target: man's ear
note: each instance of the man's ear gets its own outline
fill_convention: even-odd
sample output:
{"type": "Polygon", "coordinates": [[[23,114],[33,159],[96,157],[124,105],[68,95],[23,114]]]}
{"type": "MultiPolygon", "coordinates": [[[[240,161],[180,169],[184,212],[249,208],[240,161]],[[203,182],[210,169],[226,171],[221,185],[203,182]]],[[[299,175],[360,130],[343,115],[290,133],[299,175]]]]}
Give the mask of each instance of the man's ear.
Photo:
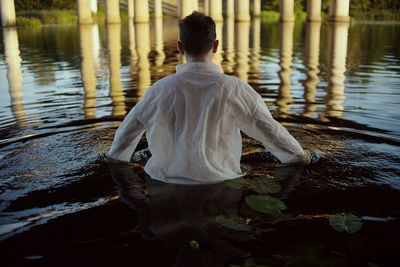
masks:
{"type": "Polygon", "coordinates": [[[213,46],[212,52],[215,53],[217,52],[219,44],[219,40],[215,40],[213,46]]]}
{"type": "Polygon", "coordinates": [[[180,53],[180,54],[184,55],[184,51],[182,42],[181,41],[177,41],[177,46],[180,53]]]}

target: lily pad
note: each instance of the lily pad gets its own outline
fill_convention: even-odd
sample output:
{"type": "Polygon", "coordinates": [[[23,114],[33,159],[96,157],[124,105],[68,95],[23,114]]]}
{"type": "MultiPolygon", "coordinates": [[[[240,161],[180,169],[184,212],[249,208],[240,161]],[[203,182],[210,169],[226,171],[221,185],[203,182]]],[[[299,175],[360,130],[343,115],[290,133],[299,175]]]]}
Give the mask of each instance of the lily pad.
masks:
{"type": "Polygon", "coordinates": [[[268,178],[258,177],[257,178],[251,179],[243,179],[242,186],[243,186],[256,192],[262,194],[275,193],[280,192],[281,188],[280,184],[273,180],[268,178]]]}
{"type": "Polygon", "coordinates": [[[286,205],[280,200],[272,197],[259,195],[251,195],[246,197],[246,202],[249,207],[255,210],[263,213],[272,214],[280,214],[282,209],[283,210],[287,209],[286,205]]]}
{"type": "Polygon", "coordinates": [[[224,217],[220,215],[216,217],[216,222],[226,227],[234,230],[245,231],[251,231],[252,229],[252,227],[248,225],[243,222],[227,218],[224,217]]]}
{"type": "Polygon", "coordinates": [[[351,214],[337,214],[332,216],[331,216],[329,220],[330,224],[333,228],[339,232],[355,233],[361,229],[362,225],[361,219],[351,214]]]}

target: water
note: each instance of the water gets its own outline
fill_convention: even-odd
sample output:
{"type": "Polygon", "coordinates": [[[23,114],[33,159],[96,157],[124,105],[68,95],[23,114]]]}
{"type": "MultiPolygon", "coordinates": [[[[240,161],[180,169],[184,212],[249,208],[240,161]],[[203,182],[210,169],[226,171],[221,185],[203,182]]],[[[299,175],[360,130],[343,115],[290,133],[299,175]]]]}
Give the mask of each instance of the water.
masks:
{"type": "MultiPolygon", "coordinates": [[[[260,149],[260,144],[245,137],[242,164],[249,180],[268,177],[279,185],[279,190],[268,194],[283,201],[288,208],[279,215],[268,215],[256,212],[246,205],[245,198],[256,192],[232,188],[225,184],[195,187],[160,184],[145,178],[141,163],[132,167],[107,165],[100,155],[109,149],[114,133],[123,117],[139,100],[148,86],[162,77],[175,72],[175,65],[184,61],[175,48],[178,35],[176,20],[153,21],[149,24],[95,25],[62,25],[37,28],[3,29],[0,53],[0,235],[2,251],[7,251],[6,262],[53,264],[67,258],[101,262],[109,260],[118,261],[147,262],[149,266],[170,265],[187,266],[196,262],[205,266],[226,266],[253,260],[258,264],[293,266],[335,266],[377,264],[384,266],[391,264],[398,254],[400,186],[400,45],[400,25],[395,23],[311,24],[273,23],[255,20],[250,23],[236,23],[230,20],[217,24],[217,32],[223,48],[214,57],[214,62],[222,66],[225,73],[237,76],[251,84],[262,96],[276,119],[285,125],[304,147],[318,152],[322,158],[310,166],[278,166],[260,149]],[[329,225],[328,218],[336,213],[350,213],[362,218],[363,228],[355,234],[338,233],[329,225]],[[235,231],[217,224],[214,218],[219,215],[236,220],[248,221],[253,230],[249,232],[235,231]],[[187,244],[194,239],[201,245],[198,251],[187,244]],[[150,249],[160,257],[151,258],[150,249]]],[[[147,148],[143,139],[138,149],[147,148]]]]}

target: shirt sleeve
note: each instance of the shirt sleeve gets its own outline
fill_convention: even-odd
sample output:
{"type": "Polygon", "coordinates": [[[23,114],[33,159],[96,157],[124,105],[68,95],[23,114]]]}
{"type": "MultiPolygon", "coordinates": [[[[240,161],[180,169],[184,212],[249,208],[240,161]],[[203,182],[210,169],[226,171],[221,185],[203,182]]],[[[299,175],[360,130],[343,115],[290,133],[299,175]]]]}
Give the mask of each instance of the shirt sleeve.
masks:
{"type": "Polygon", "coordinates": [[[273,154],[283,163],[290,163],[304,160],[305,152],[299,143],[284,127],[271,116],[270,112],[259,94],[247,84],[240,90],[238,101],[239,105],[237,117],[239,121],[238,126],[241,130],[249,136],[261,142],[267,150],[273,154]]]}
{"type": "Polygon", "coordinates": [[[113,159],[128,162],[142,136],[145,131],[145,127],[140,121],[138,117],[139,110],[140,106],[136,105],[128,114],[125,118],[116,132],[112,145],[107,155],[113,159]]]}

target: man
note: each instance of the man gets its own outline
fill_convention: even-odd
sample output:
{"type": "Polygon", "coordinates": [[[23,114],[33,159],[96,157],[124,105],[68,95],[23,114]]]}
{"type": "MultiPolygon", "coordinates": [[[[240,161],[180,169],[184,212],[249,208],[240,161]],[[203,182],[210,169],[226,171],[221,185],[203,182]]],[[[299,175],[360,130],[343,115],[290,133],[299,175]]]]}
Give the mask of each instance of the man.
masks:
{"type": "Polygon", "coordinates": [[[145,131],[152,156],[145,166],[145,170],[152,178],[169,182],[188,179],[195,182],[215,182],[242,176],[240,161],[242,147],[240,129],[249,136],[258,140],[283,163],[302,162],[309,156],[283,126],[274,120],[260,95],[246,83],[234,77],[223,74],[218,66],[211,63],[212,53],[216,53],[219,43],[216,39],[215,24],[212,18],[197,12],[194,12],[180,22],[180,40],[178,44],[179,52],[186,56],[187,64],[176,65],[176,74],[162,78],[150,87],[140,101],[128,114],[117,131],[108,156],[119,161],[129,161],[141,137],[145,131]]]}

